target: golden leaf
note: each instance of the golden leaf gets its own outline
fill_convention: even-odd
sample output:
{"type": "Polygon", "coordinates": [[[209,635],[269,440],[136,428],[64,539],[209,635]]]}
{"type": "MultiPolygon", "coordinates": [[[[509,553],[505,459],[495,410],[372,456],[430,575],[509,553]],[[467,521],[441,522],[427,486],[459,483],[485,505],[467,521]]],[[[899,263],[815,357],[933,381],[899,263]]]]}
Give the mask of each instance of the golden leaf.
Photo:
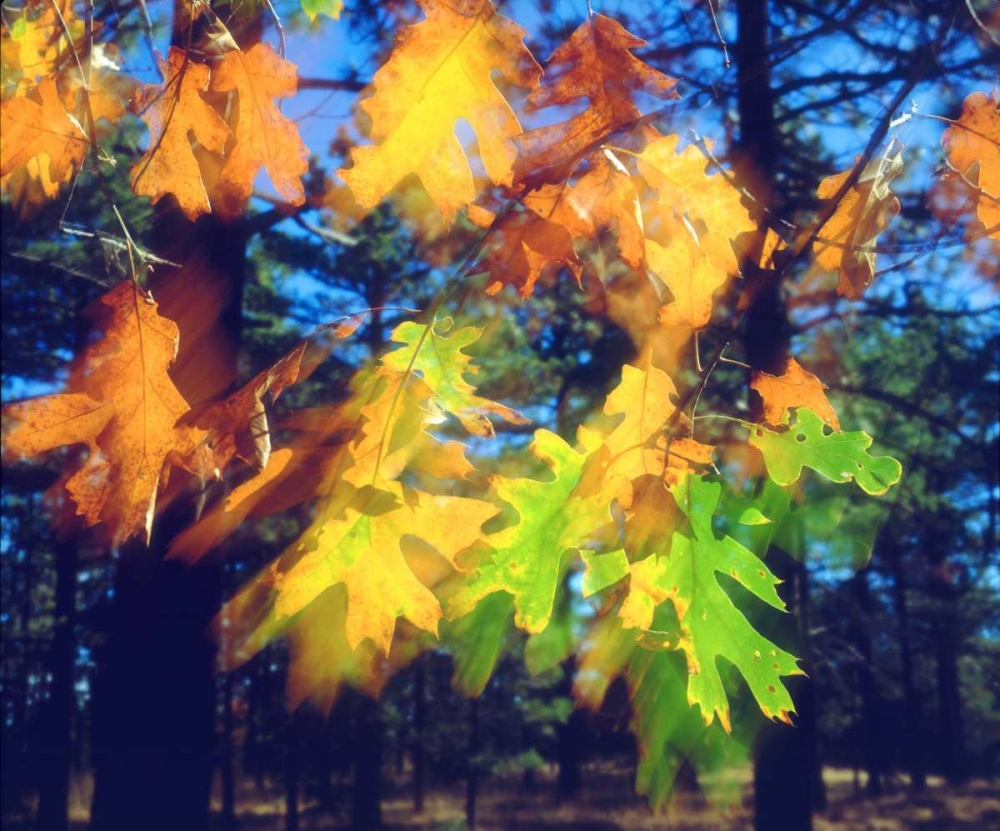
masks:
{"type": "Polygon", "coordinates": [[[296,124],[283,115],[274,103],[274,99],[292,96],[297,90],[297,77],[295,65],[281,58],[267,45],[259,43],[246,52],[238,50],[228,51],[212,72],[210,87],[211,91],[235,91],[238,97],[232,131],[236,141],[228,151],[218,181],[211,190],[213,210],[224,219],[233,219],[241,213],[253,189],[254,181],[261,167],[265,168],[280,196],[291,205],[301,205],[305,199],[301,178],[308,170],[309,151],[302,141],[296,124]]]}
{"type": "Polygon", "coordinates": [[[516,169],[518,179],[526,179],[547,168],[550,182],[565,179],[571,166],[582,154],[597,149],[596,145],[615,131],[639,118],[641,113],[632,101],[633,94],[639,91],[665,99],[678,98],[674,89],[676,81],[647,65],[632,54],[630,50],[643,46],[645,42],[626,31],[618,22],[595,13],[553,52],[546,71],[555,77],[554,82],[533,92],[527,99],[528,110],[570,105],[584,98],[588,99],[589,107],[565,121],[533,130],[516,138],[521,152],[516,169]]]}
{"type": "Polygon", "coordinates": [[[1000,239],[1000,109],[996,92],[992,95],[976,91],[965,99],[961,116],[955,124],[944,131],[942,141],[950,165],[968,182],[978,188],[977,203],[977,214],[991,238],[1000,239]]]}
{"type": "Polygon", "coordinates": [[[757,391],[764,403],[764,422],[775,426],[781,424],[786,411],[796,407],[805,407],[815,412],[825,422],[838,431],[840,427],[839,420],[824,392],[828,388],[818,377],[804,369],[793,359],[789,359],[785,372],[780,376],[774,376],[764,372],[755,372],[751,381],[751,388],[757,391]]]}
{"type": "MultiPolygon", "coordinates": [[[[902,145],[894,139],[883,155],[868,164],[857,181],[844,195],[830,219],[820,229],[814,247],[816,262],[823,269],[839,272],[837,294],[853,300],[860,299],[872,283],[876,267],[875,240],[900,210],[899,200],[889,190],[890,183],[902,170],[902,145]]],[[[852,171],[848,170],[823,179],[818,188],[817,195],[820,199],[832,199],[848,179],[852,171]]]]}
{"type": "Polygon", "coordinates": [[[82,161],[89,147],[89,140],[81,125],[63,106],[54,79],[44,78],[37,88],[38,100],[25,96],[16,96],[0,104],[0,181],[6,191],[8,179],[17,169],[26,166],[28,162],[43,155],[48,158],[47,175],[52,183],[67,182],[82,161]]]}
{"type": "Polygon", "coordinates": [[[193,459],[204,435],[194,428],[174,426],[189,408],[167,373],[177,353],[178,335],[177,325],[156,313],[156,304],[129,280],[118,285],[100,299],[98,306],[102,336],[84,352],[81,365],[71,378],[68,393],[41,397],[6,406],[3,412],[14,424],[6,433],[6,452],[31,456],[62,445],[87,444],[91,451],[80,469],[69,480],[66,487],[87,525],[106,523],[115,541],[122,542],[139,533],[148,541],[159,490],[165,483],[170,464],[201,470],[202,460],[193,459]]]}
{"type": "Polygon", "coordinates": [[[200,95],[208,89],[209,71],[207,66],[192,62],[183,50],[171,47],[167,61],[161,61],[161,71],[165,79],[163,85],[145,85],[137,96],[136,109],[149,127],[149,146],[141,159],[131,170],[131,185],[136,194],[149,196],[154,204],[169,193],[174,195],[182,212],[192,221],[202,214],[210,212],[211,208],[200,165],[191,140],[191,134],[205,150],[222,155],[230,133],[225,121],[200,95]]]}
{"type": "Polygon", "coordinates": [[[402,31],[388,62],[373,76],[374,94],[360,105],[372,120],[371,136],[378,145],[352,148],[353,167],[338,172],[363,207],[372,208],[408,174],[416,174],[448,223],[461,208],[476,198],[472,173],[454,129],[457,119],[467,120],[475,132],[486,173],[494,184],[510,184],[516,149],[510,138],[522,131],[516,116],[490,77],[495,70],[504,74],[514,85],[531,88],[537,86],[540,69],[522,43],[525,32],[513,22],[497,14],[489,0],[461,0],[453,5],[441,0],[419,0],[427,19],[402,31]]]}

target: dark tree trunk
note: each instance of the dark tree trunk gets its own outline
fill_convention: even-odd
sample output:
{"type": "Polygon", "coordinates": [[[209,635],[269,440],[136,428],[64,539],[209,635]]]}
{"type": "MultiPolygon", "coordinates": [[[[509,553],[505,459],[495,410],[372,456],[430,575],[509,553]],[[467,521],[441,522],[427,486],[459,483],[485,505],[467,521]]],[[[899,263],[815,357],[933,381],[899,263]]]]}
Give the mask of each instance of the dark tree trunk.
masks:
{"type": "Polygon", "coordinates": [[[129,545],[121,554],[116,581],[116,604],[106,659],[95,690],[94,739],[95,788],[91,822],[91,831],[115,831],[133,828],[163,831],[181,828],[197,831],[208,829],[209,793],[213,766],[214,718],[213,647],[205,631],[219,599],[216,582],[206,570],[192,571],[161,559],[165,545],[157,539],[149,551],[140,545],[129,545]]]}
{"type": "Polygon", "coordinates": [[[356,700],[354,746],[354,779],[352,793],[352,828],[356,831],[366,831],[382,827],[381,807],[382,729],[379,703],[359,694],[356,700]]]}
{"type": "MultiPolygon", "coordinates": [[[[815,686],[807,676],[785,679],[797,710],[795,727],[767,722],[757,739],[754,761],[755,817],[755,831],[799,831],[812,829],[812,811],[823,804],[824,798],[818,752],[818,737],[815,686]]],[[[779,552],[773,550],[768,562],[776,575],[790,588],[784,595],[789,609],[796,617],[798,632],[789,646],[793,654],[803,656],[802,664],[809,673],[808,653],[804,636],[807,608],[808,576],[804,566],[779,552]]]]}
{"type": "Polygon", "coordinates": [[[414,811],[419,813],[424,810],[426,769],[425,739],[426,699],[426,671],[424,662],[418,660],[414,669],[413,692],[413,745],[412,752],[413,774],[413,799],[414,811]]]}
{"type": "Polygon", "coordinates": [[[75,605],[77,566],[77,551],[75,541],[63,542],[56,544],[55,624],[51,653],[50,667],[52,678],[50,697],[45,708],[41,730],[39,799],[37,821],[38,831],[65,831],[69,826],[68,806],[69,788],[72,760],[72,735],[74,692],[75,605]]]}
{"type": "Polygon", "coordinates": [[[858,689],[861,705],[859,728],[864,764],[868,774],[866,791],[871,797],[882,794],[882,751],[880,705],[873,669],[873,652],[870,632],[872,604],[867,569],[858,572],[852,580],[852,591],[859,616],[853,627],[853,640],[859,656],[859,665],[857,669],[858,689]]]}
{"type": "Polygon", "coordinates": [[[222,684],[222,708],[223,712],[222,737],[222,749],[220,761],[222,785],[222,806],[221,827],[222,831],[236,831],[235,802],[234,749],[233,743],[234,717],[232,702],[233,689],[232,672],[225,674],[222,684]]]}
{"type": "MultiPolygon", "coordinates": [[[[795,727],[767,723],[757,740],[755,764],[755,827],[761,831],[810,831],[812,809],[823,801],[821,772],[818,761],[818,735],[815,687],[808,678],[792,678],[788,683],[798,714],[795,727]]],[[[740,178],[759,204],[780,210],[773,182],[780,150],[775,121],[775,98],[771,83],[769,44],[769,9],[767,0],[738,0],[738,39],[736,45],[739,124],[739,139],[736,149],[736,166],[740,178]]],[[[790,338],[786,310],[779,281],[773,280],[761,288],[747,314],[743,337],[747,360],[753,369],[780,375],[786,368],[790,338]]],[[[798,621],[792,651],[802,657],[804,671],[810,672],[806,623],[808,576],[804,566],[772,551],[767,558],[776,574],[792,588],[789,607],[798,621]]]]}
{"type": "Polygon", "coordinates": [[[291,713],[288,718],[285,775],[285,793],[286,815],[285,831],[299,831],[299,807],[301,739],[299,734],[301,729],[301,718],[295,713],[291,713]]]}
{"type": "Polygon", "coordinates": [[[953,601],[948,601],[935,632],[935,653],[937,669],[940,728],[940,756],[944,773],[950,783],[961,784],[969,778],[965,744],[958,662],[957,639],[955,635],[955,615],[953,601]]]}
{"type": "Polygon", "coordinates": [[[920,701],[915,679],[905,578],[898,545],[890,539],[889,557],[893,574],[893,604],[897,619],[905,716],[904,749],[911,787],[915,791],[922,791],[926,786],[926,774],[922,736],[922,721],[920,701]]]}
{"type": "MultiPolygon", "coordinates": [[[[120,551],[107,657],[95,691],[94,747],[95,786],[91,823],[92,831],[129,828],[198,831],[208,828],[210,787],[214,763],[215,729],[214,647],[206,630],[221,601],[220,569],[210,566],[188,567],[163,559],[170,540],[194,519],[194,499],[182,495],[156,520],[149,548],[134,539],[120,551]]],[[[180,269],[158,268],[148,282],[161,315],[176,322],[181,333],[178,357],[170,376],[191,405],[221,394],[235,381],[246,257],[245,240],[237,226],[227,226],[208,215],[192,225],[163,202],[152,234],[155,251],[167,260],[184,263],[180,269]]]]}
{"type": "Polygon", "coordinates": [[[578,794],[582,784],[581,763],[585,751],[586,717],[583,711],[574,709],[567,721],[557,727],[557,754],[558,766],[557,789],[559,797],[563,799],[570,799],[578,794]]]}
{"type": "Polygon", "coordinates": [[[479,753],[480,747],[478,700],[474,698],[469,701],[470,712],[469,739],[467,754],[467,764],[465,809],[467,828],[471,831],[475,829],[476,823],[478,777],[479,773],[477,757],[479,753]]]}

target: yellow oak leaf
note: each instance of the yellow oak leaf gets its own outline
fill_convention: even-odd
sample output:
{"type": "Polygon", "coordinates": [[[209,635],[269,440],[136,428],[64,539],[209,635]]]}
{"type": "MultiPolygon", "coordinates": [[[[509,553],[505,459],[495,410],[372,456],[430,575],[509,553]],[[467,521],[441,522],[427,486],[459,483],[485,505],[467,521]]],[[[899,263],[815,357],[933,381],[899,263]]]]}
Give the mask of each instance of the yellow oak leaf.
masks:
{"type": "Polygon", "coordinates": [[[729,280],[727,272],[711,262],[692,235],[683,228],[672,236],[665,246],[650,239],[646,240],[646,256],[650,269],[659,276],[673,296],[673,301],[660,308],[657,321],[663,326],[674,328],[703,327],[711,320],[713,294],[729,280]]]}
{"type": "Polygon", "coordinates": [[[991,96],[980,91],[969,95],[963,103],[962,114],[954,125],[943,131],[942,140],[950,166],[964,179],[978,189],[976,212],[991,238],[1000,239],[1000,108],[996,91],[991,96]]]}
{"type": "Polygon", "coordinates": [[[565,179],[570,167],[583,154],[597,149],[596,145],[615,131],[639,118],[641,114],[631,98],[635,92],[643,92],[664,99],[676,98],[675,80],[652,68],[634,56],[630,50],[643,46],[645,42],[626,31],[618,22],[599,14],[593,14],[554,52],[547,67],[547,74],[556,80],[530,94],[526,106],[532,111],[554,106],[568,106],[586,97],[589,104],[586,109],[563,122],[538,128],[516,138],[521,152],[516,169],[518,179],[529,178],[546,169],[552,182],[565,179]]]}
{"type": "Polygon", "coordinates": [[[656,211],[686,218],[690,227],[696,230],[699,242],[712,264],[731,274],[738,273],[738,262],[732,244],[741,234],[756,230],[756,225],[741,202],[741,192],[721,173],[706,175],[707,159],[695,145],[689,145],[679,154],[676,150],[680,136],[668,134],[651,141],[638,156],[639,172],[656,195],[656,211]]]}
{"type": "Polygon", "coordinates": [[[246,52],[238,50],[228,51],[212,71],[210,89],[214,92],[236,92],[238,99],[231,128],[236,141],[227,150],[225,163],[211,193],[213,211],[225,219],[233,219],[243,211],[260,168],[264,166],[278,194],[291,205],[301,205],[305,199],[301,178],[308,170],[309,152],[299,135],[298,126],[277,109],[275,99],[292,96],[297,91],[297,75],[295,65],[281,58],[266,44],[258,43],[246,52]]]}
{"type": "Polygon", "coordinates": [[[157,313],[156,305],[138,286],[127,280],[103,296],[97,304],[98,326],[103,335],[85,350],[79,367],[70,378],[68,393],[46,396],[8,405],[2,412],[12,425],[5,431],[6,453],[32,456],[56,447],[73,444],[87,444],[91,453],[65,486],[87,525],[106,523],[115,541],[122,542],[138,534],[148,541],[158,494],[172,464],[202,472],[203,460],[195,457],[204,434],[194,428],[174,426],[190,408],[167,373],[178,352],[178,331],[175,324],[157,313]]]}
{"type": "MultiPolygon", "coordinates": [[[[817,265],[826,270],[838,272],[837,294],[853,300],[860,299],[873,282],[876,266],[875,240],[899,212],[900,202],[889,189],[891,180],[902,172],[902,145],[894,139],[882,155],[868,163],[855,184],[844,194],[832,216],[819,230],[814,247],[817,265]]],[[[852,169],[822,179],[816,194],[821,199],[832,199],[848,179],[852,169]]]]}
{"type": "Polygon", "coordinates": [[[372,120],[371,136],[377,145],[352,148],[353,167],[338,172],[363,207],[372,208],[408,174],[416,174],[447,222],[476,197],[473,177],[462,146],[454,131],[456,120],[465,119],[475,132],[485,171],[495,185],[511,184],[516,149],[510,138],[522,131],[518,119],[490,76],[497,70],[518,87],[536,87],[541,71],[523,44],[524,31],[511,21],[497,14],[490,0],[462,0],[456,4],[438,0],[418,0],[426,19],[401,31],[391,57],[373,78],[374,94],[360,105],[372,120]]]}
{"type": "Polygon", "coordinates": [[[762,398],[764,405],[764,421],[769,424],[780,425],[786,412],[794,407],[804,407],[813,411],[825,422],[837,430],[840,430],[839,418],[823,391],[828,388],[818,377],[806,370],[793,359],[789,359],[785,372],[780,376],[771,375],[765,372],[755,372],[750,385],[762,398]]]}
{"type": "Polygon", "coordinates": [[[158,85],[145,85],[136,97],[135,108],[149,127],[148,149],[131,170],[131,184],[135,194],[149,196],[154,204],[167,194],[174,195],[182,212],[191,221],[212,210],[202,170],[192,142],[192,135],[204,150],[217,154],[223,154],[230,131],[224,120],[200,95],[208,90],[209,68],[190,60],[185,51],[172,46],[167,60],[160,63],[165,83],[158,85]]]}
{"type": "Polygon", "coordinates": [[[393,485],[390,492],[377,492],[393,498],[391,507],[371,508],[372,514],[348,508],[340,518],[320,518],[297,545],[307,553],[276,581],[275,615],[280,618],[293,616],[312,602],[328,587],[342,582],[347,588],[348,604],[345,624],[347,640],[352,650],[368,637],[385,655],[389,653],[397,617],[404,617],[419,628],[436,634],[442,612],[437,598],[412,572],[400,548],[401,538],[409,534],[429,544],[451,563],[460,551],[482,538],[481,524],[499,512],[496,506],[478,500],[451,496],[434,496],[393,485]]]}

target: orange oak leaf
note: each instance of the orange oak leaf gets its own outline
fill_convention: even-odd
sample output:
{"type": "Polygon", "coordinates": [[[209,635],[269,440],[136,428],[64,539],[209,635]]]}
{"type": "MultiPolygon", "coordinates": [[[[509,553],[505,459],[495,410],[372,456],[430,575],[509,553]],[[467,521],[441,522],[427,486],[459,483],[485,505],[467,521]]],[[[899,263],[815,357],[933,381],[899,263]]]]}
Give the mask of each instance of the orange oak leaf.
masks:
{"type": "Polygon", "coordinates": [[[515,286],[523,299],[532,295],[536,283],[543,273],[559,267],[566,267],[579,283],[582,266],[574,250],[572,238],[566,227],[541,216],[529,209],[507,214],[495,227],[494,233],[500,236],[500,244],[478,264],[470,269],[470,273],[486,270],[491,277],[486,287],[487,294],[494,295],[508,285],[515,286]]]}
{"type": "Polygon", "coordinates": [[[260,469],[266,467],[270,451],[269,428],[263,400],[268,394],[271,401],[275,401],[284,389],[302,379],[301,365],[308,343],[303,341],[273,365],[262,371],[238,390],[222,400],[209,402],[193,409],[182,420],[182,424],[192,424],[200,429],[208,432],[217,469],[224,469],[234,455],[260,469]]]}
{"type": "Polygon", "coordinates": [[[136,194],[148,196],[154,204],[169,193],[174,195],[182,212],[191,221],[212,210],[201,167],[192,142],[192,135],[203,150],[222,155],[230,133],[225,121],[200,95],[208,89],[209,67],[190,60],[185,51],[172,46],[167,61],[161,61],[161,71],[165,79],[162,85],[145,85],[136,97],[135,108],[149,128],[148,149],[131,170],[131,185],[136,194]]]}
{"type": "Polygon", "coordinates": [[[63,445],[86,444],[91,449],[86,460],[65,485],[86,525],[107,524],[114,540],[121,543],[139,533],[148,542],[158,493],[165,484],[170,465],[178,465],[203,474],[203,460],[196,455],[204,435],[194,428],[174,426],[189,408],[167,373],[177,353],[178,333],[175,323],[158,315],[155,302],[130,280],[107,292],[97,304],[98,326],[102,336],[87,348],[70,380],[68,393],[40,397],[9,405],[3,411],[11,426],[5,430],[6,453],[32,456],[63,445]]]}
{"type": "Polygon", "coordinates": [[[941,140],[946,152],[949,164],[965,181],[978,189],[976,214],[987,230],[988,236],[1000,240],[1000,105],[996,91],[991,96],[979,91],[969,95],[963,103],[962,114],[955,124],[944,131],[941,140]]]}
{"type": "MultiPolygon", "coordinates": [[[[899,201],[889,188],[892,179],[902,172],[902,144],[894,139],[882,155],[868,163],[857,181],[844,195],[830,219],[820,229],[814,247],[817,265],[826,270],[838,272],[837,294],[853,300],[860,299],[873,282],[876,266],[875,239],[901,210],[899,201]]],[[[821,199],[832,199],[848,179],[852,171],[848,170],[821,180],[816,195],[821,199]]]]}
{"type": "Polygon", "coordinates": [[[574,183],[542,184],[521,199],[526,211],[501,219],[494,231],[503,235],[503,243],[480,264],[490,272],[491,281],[486,288],[487,293],[494,294],[507,285],[515,286],[523,299],[530,296],[538,279],[545,270],[560,265],[566,267],[580,285],[582,265],[574,249],[574,242],[596,239],[601,232],[614,230],[622,259],[634,268],[642,263],[644,238],[641,213],[635,189],[628,172],[610,150],[603,150],[589,157],[587,170],[574,183]]]}
{"type": "Polygon", "coordinates": [[[485,171],[495,185],[511,184],[516,149],[510,138],[522,132],[517,117],[492,80],[492,73],[499,70],[510,82],[525,88],[537,87],[541,70],[523,44],[524,30],[496,12],[490,0],[418,0],[426,19],[401,31],[389,61],[373,76],[374,94],[360,105],[372,120],[371,136],[378,144],[352,148],[353,167],[338,172],[363,207],[370,210],[406,176],[415,173],[448,223],[459,210],[475,198],[474,179],[462,146],[455,134],[455,121],[465,119],[475,132],[485,171]]]}
{"type": "Polygon", "coordinates": [[[555,80],[531,93],[527,100],[528,110],[535,111],[548,107],[572,105],[585,98],[590,102],[586,109],[565,121],[526,132],[517,138],[520,154],[515,170],[519,180],[529,178],[545,168],[549,182],[565,179],[573,163],[583,154],[595,149],[597,144],[615,131],[639,118],[641,114],[631,99],[634,93],[641,92],[665,99],[677,98],[676,81],[644,63],[632,54],[630,50],[646,45],[644,41],[631,34],[615,21],[600,14],[591,15],[552,55],[546,70],[555,80]]]}
{"type": "Polygon", "coordinates": [[[771,375],[765,372],[755,372],[750,385],[762,398],[764,405],[764,421],[769,424],[780,425],[786,410],[797,407],[804,407],[813,411],[825,422],[837,430],[841,429],[837,415],[825,394],[826,386],[818,377],[806,370],[795,359],[789,359],[785,372],[780,376],[771,375]]]}
{"type": "MultiPolygon", "coordinates": [[[[5,191],[10,176],[19,168],[26,166],[33,159],[47,157],[48,163],[46,173],[50,182],[57,183],[68,181],[85,156],[90,144],[83,126],[64,108],[54,79],[46,78],[39,83],[36,91],[38,99],[26,96],[15,96],[0,104],[0,179],[5,191]]],[[[41,163],[43,171],[47,166],[41,163]]]]}
{"type": "Polygon", "coordinates": [[[309,152],[299,135],[298,126],[277,108],[274,100],[294,95],[297,89],[297,72],[294,64],[281,58],[267,44],[259,43],[246,52],[238,50],[228,51],[212,72],[210,90],[217,92],[235,91],[238,97],[232,129],[235,141],[228,150],[219,178],[211,193],[213,210],[224,219],[233,219],[241,213],[252,191],[255,178],[261,167],[265,168],[277,192],[291,205],[301,205],[305,199],[301,178],[308,170],[309,152]]]}

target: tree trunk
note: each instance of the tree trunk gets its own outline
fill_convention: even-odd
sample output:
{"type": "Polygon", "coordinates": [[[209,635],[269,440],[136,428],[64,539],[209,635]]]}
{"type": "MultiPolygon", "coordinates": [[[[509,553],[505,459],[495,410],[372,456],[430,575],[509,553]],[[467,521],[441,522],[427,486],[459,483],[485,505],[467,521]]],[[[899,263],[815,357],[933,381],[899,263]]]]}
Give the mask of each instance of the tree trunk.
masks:
{"type": "Polygon", "coordinates": [[[290,713],[288,719],[285,776],[285,792],[286,816],[285,831],[298,831],[299,827],[300,753],[300,726],[301,720],[297,713],[290,713]]]}
{"type": "Polygon", "coordinates": [[[896,541],[890,540],[888,544],[890,564],[893,572],[893,604],[897,619],[899,648],[901,661],[901,679],[903,687],[905,722],[904,739],[905,745],[904,749],[911,788],[915,791],[923,791],[926,786],[926,772],[923,753],[921,708],[915,679],[905,579],[899,549],[896,541]]]}
{"type": "Polygon", "coordinates": [[[50,662],[52,677],[50,696],[42,721],[40,757],[41,761],[37,826],[40,831],[64,831],[69,828],[68,803],[72,756],[72,731],[74,696],[75,603],[77,570],[77,551],[75,542],[60,541],[55,548],[56,570],[55,601],[55,623],[50,662]]]}
{"type": "Polygon", "coordinates": [[[412,759],[413,767],[413,799],[414,811],[418,813],[424,810],[426,769],[425,737],[426,701],[426,671],[424,661],[418,660],[414,669],[413,692],[414,701],[413,722],[414,733],[413,738],[412,759]]]}
{"type": "Polygon", "coordinates": [[[469,741],[467,752],[467,765],[465,809],[467,829],[474,831],[476,823],[478,776],[478,756],[480,747],[478,700],[474,698],[469,701],[470,710],[469,741]]]}
{"type": "Polygon", "coordinates": [[[968,779],[968,769],[964,736],[964,724],[962,709],[955,623],[954,601],[946,601],[946,608],[935,631],[935,653],[937,669],[940,727],[940,747],[943,772],[951,784],[961,784],[968,779]]]}
{"type": "Polygon", "coordinates": [[[872,607],[867,568],[857,573],[852,580],[852,591],[857,609],[858,618],[854,623],[852,632],[854,644],[859,654],[860,662],[857,668],[858,690],[861,702],[860,722],[857,726],[861,735],[862,753],[868,776],[866,791],[869,796],[879,796],[882,792],[882,780],[880,706],[873,669],[873,652],[870,632],[872,607]]]}
{"type": "MultiPolygon", "coordinates": [[[[788,683],[798,714],[795,728],[768,723],[757,740],[755,766],[755,827],[761,831],[811,831],[811,815],[813,807],[823,800],[821,772],[818,762],[818,733],[814,684],[807,678],[792,678],[788,683]]],[[[738,0],[738,39],[736,45],[739,124],[736,164],[739,177],[759,203],[772,209],[781,209],[775,202],[774,177],[780,150],[775,122],[775,99],[771,84],[769,45],[769,12],[767,0],[738,0]]],[[[790,341],[786,310],[779,281],[772,280],[761,288],[748,312],[743,337],[748,362],[754,370],[783,375],[787,362],[790,341]]],[[[789,609],[797,616],[797,636],[792,651],[802,656],[804,671],[809,672],[806,614],[808,582],[806,568],[782,555],[767,555],[775,574],[794,588],[789,609]]],[[[760,402],[755,400],[756,415],[760,416],[760,402]]]]}
{"type": "Polygon", "coordinates": [[[354,744],[354,779],[352,793],[352,828],[356,831],[366,831],[382,827],[381,808],[382,730],[379,703],[359,694],[357,698],[354,744]]]}
{"type": "Polygon", "coordinates": [[[222,680],[222,706],[223,710],[222,739],[222,749],[220,762],[222,783],[222,806],[221,827],[222,831],[236,831],[235,801],[234,752],[233,742],[234,718],[232,702],[233,688],[232,673],[228,672],[222,680]]]}
{"type": "MultiPolygon", "coordinates": [[[[194,520],[194,500],[180,497],[156,520],[149,549],[134,539],[120,551],[107,659],[95,691],[95,786],[91,824],[92,831],[130,827],[156,831],[202,831],[208,827],[210,786],[214,765],[215,717],[214,646],[205,630],[222,600],[219,568],[211,566],[188,567],[162,559],[172,538],[194,520]]],[[[227,226],[210,215],[191,225],[164,201],[153,231],[154,248],[160,256],[184,265],[177,269],[159,267],[148,282],[161,315],[176,322],[181,333],[178,357],[170,376],[191,405],[222,394],[235,380],[246,260],[245,239],[237,226],[227,226]]]]}
{"type": "Polygon", "coordinates": [[[560,799],[570,799],[577,795],[582,784],[581,763],[584,753],[584,740],[586,733],[586,716],[583,711],[574,709],[566,723],[557,726],[557,752],[558,766],[557,789],[560,799]]]}
{"type": "MultiPolygon", "coordinates": [[[[794,677],[785,680],[796,707],[797,715],[795,727],[767,722],[757,738],[754,761],[755,817],[755,831],[801,831],[809,831],[812,827],[812,811],[824,803],[818,751],[817,709],[814,683],[808,677],[794,677]]],[[[772,550],[769,563],[774,573],[790,587],[786,598],[790,612],[795,615],[798,626],[794,643],[789,644],[792,653],[802,656],[806,673],[810,671],[805,635],[808,606],[808,580],[806,568],[783,553],[772,550]]]]}

